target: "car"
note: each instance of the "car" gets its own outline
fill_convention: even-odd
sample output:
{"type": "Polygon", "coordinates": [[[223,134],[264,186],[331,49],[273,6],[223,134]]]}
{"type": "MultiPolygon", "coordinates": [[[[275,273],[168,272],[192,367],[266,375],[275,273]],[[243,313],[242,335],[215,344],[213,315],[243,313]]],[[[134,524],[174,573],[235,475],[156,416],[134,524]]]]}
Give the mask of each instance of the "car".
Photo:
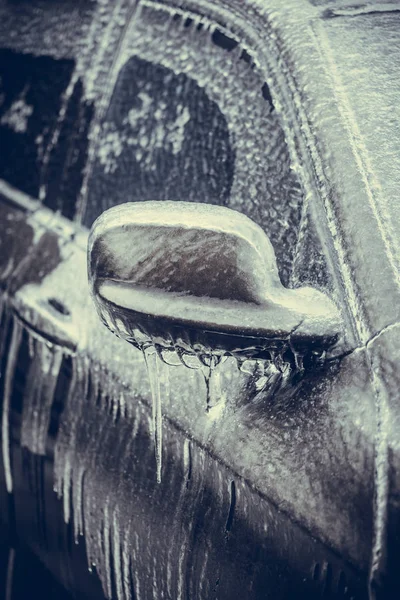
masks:
{"type": "Polygon", "coordinates": [[[50,3],[34,0],[0,4],[0,167],[1,395],[2,401],[0,510],[4,543],[4,598],[19,598],[18,556],[37,566],[28,572],[53,574],[47,593],[81,598],[218,600],[280,598],[397,598],[400,590],[398,573],[400,468],[398,382],[399,272],[398,200],[399,176],[399,2],[352,2],[321,0],[220,0],[62,1],[50,3]],[[284,379],[286,357],[272,352],[262,360],[245,356],[238,367],[230,354],[221,366],[219,393],[208,403],[207,378],[190,361],[167,365],[159,379],[162,417],[162,463],[155,464],[150,386],[156,381],[140,350],[113,335],[98,319],[87,282],[88,231],[105,211],[122,203],[149,201],[206,203],[239,211],[260,226],[274,248],[280,280],[286,289],[310,286],[329,297],[341,314],[340,338],[314,360],[307,359],[295,379],[284,379]]]}

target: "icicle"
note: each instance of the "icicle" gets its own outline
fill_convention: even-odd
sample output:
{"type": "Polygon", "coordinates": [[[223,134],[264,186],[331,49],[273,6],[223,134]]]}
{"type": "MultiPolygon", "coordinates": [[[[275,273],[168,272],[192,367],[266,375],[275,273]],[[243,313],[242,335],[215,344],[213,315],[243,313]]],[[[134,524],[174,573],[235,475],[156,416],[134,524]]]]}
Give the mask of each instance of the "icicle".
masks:
{"type": "Polygon", "coordinates": [[[158,368],[159,370],[159,364],[162,364],[154,347],[149,346],[143,352],[146,364],[150,385],[152,397],[153,434],[154,436],[157,477],[157,482],[161,484],[162,456],[162,420],[161,399],[160,382],[158,368]]]}
{"type": "MultiPolygon", "coordinates": [[[[88,509],[86,502],[91,502],[95,507],[98,501],[103,502],[103,497],[98,492],[93,490],[93,481],[92,474],[95,469],[99,457],[104,449],[109,434],[112,429],[113,424],[106,400],[109,393],[106,383],[106,378],[100,378],[99,387],[105,392],[99,396],[104,396],[103,404],[97,404],[97,398],[93,393],[93,389],[89,388],[86,397],[79,399],[83,406],[79,422],[76,429],[74,445],[76,449],[73,460],[72,485],[72,503],[74,514],[75,536],[77,540],[83,532],[98,531],[98,526],[91,523],[93,509],[88,509]],[[90,519],[87,525],[85,519],[90,519]]],[[[98,542],[94,541],[93,543],[88,542],[87,549],[89,564],[102,565],[98,542]]],[[[92,365],[86,358],[86,368],[88,373],[92,365]]]]}
{"type": "Polygon", "coordinates": [[[121,551],[122,557],[122,581],[123,585],[124,597],[127,600],[131,600],[131,585],[130,581],[131,575],[131,562],[129,548],[126,548],[126,542],[121,545],[122,553],[121,551]]]}
{"type": "Polygon", "coordinates": [[[212,397],[214,401],[215,402],[211,403],[211,408],[222,398],[221,381],[221,373],[219,369],[215,368],[213,371],[213,377],[212,386],[210,386],[211,392],[212,397]]]}
{"type": "Polygon", "coordinates": [[[189,481],[191,477],[191,443],[189,439],[185,438],[184,442],[183,451],[183,460],[184,472],[186,475],[187,480],[189,481]]]}
{"type": "Polygon", "coordinates": [[[85,464],[80,464],[76,465],[72,462],[71,467],[71,480],[69,484],[70,486],[72,501],[73,520],[74,532],[74,540],[76,544],[78,544],[80,535],[84,535],[84,514],[83,505],[85,472],[85,464]]]}
{"type": "Polygon", "coordinates": [[[4,293],[0,294],[0,324],[3,324],[3,319],[6,312],[6,295],[7,294],[4,293]]]}
{"type": "Polygon", "coordinates": [[[124,600],[124,591],[123,576],[121,560],[121,549],[120,528],[120,524],[117,518],[116,512],[114,509],[112,519],[111,551],[113,561],[114,575],[116,587],[117,596],[117,600],[124,600]]]}
{"type": "Polygon", "coordinates": [[[9,550],[8,559],[6,579],[5,596],[5,600],[12,600],[13,595],[14,573],[15,562],[16,552],[15,548],[10,548],[9,550]]]}
{"type": "MultiPolygon", "coordinates": [[[[126,596],[127,600],[131,600],[132,597],[130,592],[131,588],[129,578],[134,582],[134,592],[135,590],[134,600],[140,600],[144,597],[141,592],[141,582],[139,577],[137,568],[133,567],[139,555],[139,547],[140,549],[139,539],[137,532],[133,530],[131,522],[128,527],[123,546],[123,555],[127,557],[129,556],[129,572],[127,573],[128,581],[127,581],[129,592],[126,596]]],[[[123,562],[126,563],[127,559],[123,562]]]]}
{"type": "Polygon", "coordinates": [[[106,503],[104,509],[104,520],[103,525],[102,532],[104,543],[104,563],[105,576],[102,577],[102,582],[105,587],[105,591],[108,598],[111,599],[112,597],[111,568],[112,570],[111,557],[111,526],[109,512],[109,497],[107,497],[106,503]]]}
{"type": "Polygon", "coordinates": [[[202,371],[206,387],[206,412],[208,413],[217,403],[221,397],[220,380],[220,374],[215,372],[219,362],[218,357],[212,354],[205,356],[199,356],[202,363],[202,371]]]}
{"type": "Polygon", "coordinates": [[[46,455],[46,441],[54,395],[63,357],[63,352],[61,348],[38,340],[33,340],[29,334],[29,343],[33,348],[33,357],[28,374],[29,387],[24,399],[21,432],[21,445],[28,448],[33,454],[46,455]]]}
{"type": "Polygon", "coordinates": [[[10,407],[12,390],[17,362],[18,354],[22,337],[22,326],[17,318],[13,318],[13,328],[11,341],[5,374],[4,392],[2,418],[2,450],[6,484],[7,491],[12,494],[13,486],[10,447],[10,407]]]}
{"type": "MultiPolygon", "coordinates": [[[[119,475],[130,470],[134,453],[133,447],[135,439],[139,430],[140,420],[138,405],[135,404],[134,410],[126,424],[125,431],[125,435],[121,436],[120,457],[120,468],[117,474],[118,480],[116,492],[116,498],[115,509],[113,514],[114,528],[118,526],[120,539],[122,584],[125,600],[132,600],[131,584],[132,572],[132,561],[136,559],[136,555],[138,548],[134,546],[133,542],[132,527],[132,514],[127,514],[124,508],[124,499],[127,492],[126,489],[127,481],[119,475]]],[[[133,597],[135,600],[139,600],[140,596],[137,588],[133,597]]]]}
{"type": "MultiPolygon", "coordinates": [[[[84,404],[87,401],[88,393],[87,365],[84,357],[78,355],[73,358],[72,369],[72,375],[66,404],[58,433],[55,449],[54,465],[55,481],[54,489],[63,500],[64,519],[67,524],[70,520],[70,507],[73,472],[77,428],[80,420],[82,411],[84,404]]],[[[77,517],[76,522],[82,522],[82,518],[79,515],[79,507],[74,507],[77,517]]]]}
{"type": "Polygon", "coordinates": [[[28,345],[29,355],[30,359],[33,359],[35,355],[35,350],[34,337],[31,335],[29,335],[28,338],[28,345]]]}
{"type": "Polygon", "coordinates": [[[1,322],[0,333],[0,358],[3,359],[8,330],[10,322],[12,319],[12,314],[6,302],[6,296],[4,293],[1,297],[1,319],[0,324],[1,322]]]}

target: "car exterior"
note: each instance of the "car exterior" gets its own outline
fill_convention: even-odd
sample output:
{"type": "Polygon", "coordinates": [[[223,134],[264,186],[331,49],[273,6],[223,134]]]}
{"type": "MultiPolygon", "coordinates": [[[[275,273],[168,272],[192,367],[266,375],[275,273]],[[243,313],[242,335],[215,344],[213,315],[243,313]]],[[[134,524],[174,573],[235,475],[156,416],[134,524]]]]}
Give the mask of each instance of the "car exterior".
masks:
{"type": "Polygon", "coordinates": [[[0,139],[4,149],[0,156],[2,324],[2,518],[10,535],[32,550],[63,585],[80,598],[232,598],[396,597],[399,514],[397,365],[399,309],[397,220],[399,163],[398,4],[303,1],[159,2],[141,1],[2,4],[0,139]],[[289,288],[308,283],[328,293],[341,310],[343,336],[320,370],[309,370],[298,387],[288,390],[255,389],[256,373],[239,372],[228,360],[223,371],[224,407],[215,417],[204,412],[204,380],[183,366],[169,368],[170,389],[163,392],[163,475],[156,483],[148,381],[142,354],[111,335],[96,317],[88,292],[86,269],[87,231],[97,216],[114,204],[145,199],[209,202],[240,210],[264,228],[275,249],[281,281],[289,288]]]}

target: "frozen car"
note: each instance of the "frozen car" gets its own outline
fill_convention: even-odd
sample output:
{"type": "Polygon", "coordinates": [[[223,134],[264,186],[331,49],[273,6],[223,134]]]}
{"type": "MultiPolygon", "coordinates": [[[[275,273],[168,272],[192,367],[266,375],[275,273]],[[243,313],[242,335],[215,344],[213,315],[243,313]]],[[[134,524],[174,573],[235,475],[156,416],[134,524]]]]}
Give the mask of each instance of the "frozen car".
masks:
{"type": "Polygon", "coordinates": [[[0,491],[4,599],[26,597],[33,585],[46,597],[145,599],[225,600],[277,598],[399,598],[398,570],[400,475],[398,358],[399,354],[399,80],[400,14],[398,2],[351,2],[315,0],[213,0],[45,2],[33,0],[0,3],[0,167],[1,393],[2,405],[0,491]],[[142,353],[108,331],[98,318],[88,291],[86,256],[88,231],[99,214],[118,204],[145,200],[203,202],[233,209],[251,218],[268,236],[275,251],[280,279],[286,289],[309,285],[329,296],[341,312],[341,338],[317,364],[310,363],[300,379],[282,386],[285,364],[269,357],[275,377],[254,359],[238,370],[229,358],[222,366],[222,403],[207,412],[205,380],[199,370],[183,365],[169,367],[169,390],[162,388],[162,465],[159,479],[156,475],[149,382],[142,353]],[[65,591],[48,581],[47,570],[65,591]]]}

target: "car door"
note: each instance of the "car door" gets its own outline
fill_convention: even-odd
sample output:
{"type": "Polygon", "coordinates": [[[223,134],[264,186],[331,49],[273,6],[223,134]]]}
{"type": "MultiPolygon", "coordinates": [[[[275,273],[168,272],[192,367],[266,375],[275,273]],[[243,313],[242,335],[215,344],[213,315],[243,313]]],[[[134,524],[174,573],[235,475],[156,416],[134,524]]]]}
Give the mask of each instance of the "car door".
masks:
{"type": "MultiPolygon", "coordinates": [[[[365,49],[365,31],[386,30],[395,39],[396,10],[386,5],[375,10],[305,2],[199,2],[141,2],[60,3],[57,8],[39,3],[3,6],[0,105],[1,158],[2,406],[2,517],[10,538],[33,551],[68,591],[81,598],[219,598],[368,597],[397,584],[392,565],[398,541],[395,374],[397,306],[396,237],[384,206],[392,190],[375,185],[374,174],[387,183],[392,174],[370,157],[375,149],[367,128],[371,116],[357,106],[357,87],[348,75],[347,66],[369,94],[366,72],[358,73],[358,61],[340,50],[343,43],[365,49]],[[87,287],[86,249],[88,229],[105,209],[127,201],[172,200],[218,204],[243,212],[262,227],[274,246],[281,281],[286,287],[313,286],[327,293],[340,308],[343,322],[342,338],[320,366],[309,365],[301,379],[284,386],[279,356],[265,365],[249,360],[239,369],[231,357],[221,367],[221,389],[213,410],[206,412],[206,386],[201,371],[184,364],[166,365],[162,379],[163,459],[161,483],[156,480],[149,379],[142,353],[112,335],[96,316],[87,287]]],[[[397,98],[396,79],[384,60],[371,60],[370,71],[391,73],[375,98],[397,98]]],[[[375,56],[386,56],[376,34],[375,56]]]]}

